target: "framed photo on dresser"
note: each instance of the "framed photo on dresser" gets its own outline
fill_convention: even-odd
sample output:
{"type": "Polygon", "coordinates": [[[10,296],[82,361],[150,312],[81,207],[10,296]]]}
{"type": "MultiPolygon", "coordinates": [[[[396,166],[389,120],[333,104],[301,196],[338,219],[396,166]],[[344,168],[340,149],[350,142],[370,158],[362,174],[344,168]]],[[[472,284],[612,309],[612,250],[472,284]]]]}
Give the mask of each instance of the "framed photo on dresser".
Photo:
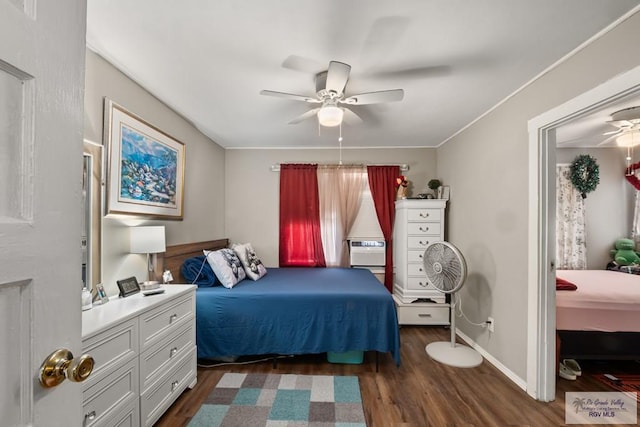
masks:
{"type": "Polygon", "coordinates": [[[440,194],[440,197],[438,198],[445,200],[449,200],[450,194],[450,187],[448,186],[441,186],[439,190],[440,194]]]}

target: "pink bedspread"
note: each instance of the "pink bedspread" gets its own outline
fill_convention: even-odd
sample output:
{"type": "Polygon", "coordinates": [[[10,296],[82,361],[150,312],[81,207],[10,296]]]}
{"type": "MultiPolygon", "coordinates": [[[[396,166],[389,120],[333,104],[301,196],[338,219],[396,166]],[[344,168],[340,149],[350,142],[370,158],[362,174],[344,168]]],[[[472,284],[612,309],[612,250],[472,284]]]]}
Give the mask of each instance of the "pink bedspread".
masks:
{"type": "Polygon", "coordinates": [[[640,275],[630,274],[606,270],[557,270],[556,276],[578,285],[576,291],[556,291],[556,329],[613,332],[640,332],[640,275]]]}

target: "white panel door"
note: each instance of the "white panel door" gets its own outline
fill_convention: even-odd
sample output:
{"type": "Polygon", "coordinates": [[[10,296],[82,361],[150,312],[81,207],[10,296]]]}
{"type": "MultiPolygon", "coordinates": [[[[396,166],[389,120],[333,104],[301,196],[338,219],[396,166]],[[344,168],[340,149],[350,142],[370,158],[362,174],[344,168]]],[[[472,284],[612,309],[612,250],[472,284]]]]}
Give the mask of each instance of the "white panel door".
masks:
{"type": "Polygon", "coordinates": [[[67,380],[57,387],[44,389],[37,380],[41,362],[57,348],[67,348],[79,357],[81,350],[81,186],[86,5],[84,0],[0,0],[0,367],[0,426],[78,426],[82,424],[81,401],[81,385],[67,380]]]}

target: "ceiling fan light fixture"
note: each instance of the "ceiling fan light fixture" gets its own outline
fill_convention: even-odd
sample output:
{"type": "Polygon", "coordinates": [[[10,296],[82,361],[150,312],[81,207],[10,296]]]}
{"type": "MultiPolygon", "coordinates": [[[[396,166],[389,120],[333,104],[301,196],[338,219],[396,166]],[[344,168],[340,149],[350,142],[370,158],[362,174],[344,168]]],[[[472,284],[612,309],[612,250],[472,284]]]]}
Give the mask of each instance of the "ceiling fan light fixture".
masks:
{"type": "Polygon", "coordinates": [[[632,131],[630,132],[626,132],[616,138],[616,144],[621,147],[634,147],[640,144],[640,136],[639,132],[632,131]]]}
{"type": "Polygon", "coordinates": [[[334,105],[329,105],[321,108],[317,113],[318,120],[321,125],[327,127],[334,127],[340,125],[342,121],[344,114],[343,109],[334,105]]]}

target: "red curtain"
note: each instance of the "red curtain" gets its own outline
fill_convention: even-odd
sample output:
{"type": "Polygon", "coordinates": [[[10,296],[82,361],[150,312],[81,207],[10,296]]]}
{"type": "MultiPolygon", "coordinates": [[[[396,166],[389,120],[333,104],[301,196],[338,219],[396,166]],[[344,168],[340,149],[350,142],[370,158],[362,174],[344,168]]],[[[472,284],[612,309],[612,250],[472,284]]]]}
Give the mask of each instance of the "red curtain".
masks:
{"type": "Polygon", "coordinates": [[[279,263],[281,267],[326,267],[321,237],[317,172],[317,164],[282,164],[280,172],[280,220],[279,263]]]}
{"type": "Polygon", "coordinates": [[[378,219],[386,244],[386,254],[385,277],[384,283],[386,288],[393,293],[393,256],[392,237],[395,214],[395,200],[396,194],[395,183],[396,179],[400,174],[399,166],[368,166],[367,169],[369,184],[374,204],[378,219]]]}

